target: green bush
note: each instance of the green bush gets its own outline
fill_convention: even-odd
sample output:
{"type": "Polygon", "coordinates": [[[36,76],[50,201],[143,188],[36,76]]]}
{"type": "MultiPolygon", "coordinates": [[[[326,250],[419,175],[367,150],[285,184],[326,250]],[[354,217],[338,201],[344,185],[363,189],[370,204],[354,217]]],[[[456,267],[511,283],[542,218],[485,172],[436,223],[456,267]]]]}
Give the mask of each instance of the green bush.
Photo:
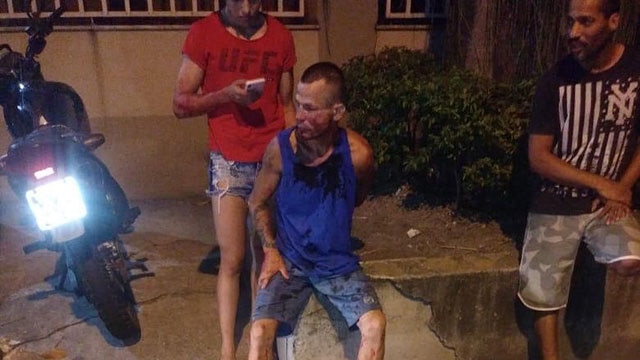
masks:
{"type": "Polygon", "coordinates": [[[384,185],[392,188],[404,183],[411,185],[414,191],[442,203],[454,203],[457,208],[469,208],[477,210],[498,210],[513,203],[510,198],[514,192],[525,191],[526,179],[514,180],[514,173],[519,173],[515,160],[519,155],[521,141],[529,114],[534,82],[531,78],[514,84],[498,83],[481,78],[469,71],[455,68],[445,69],[439,67],[421,52],[398,47],[385,49],[377,55],[361,56],[351,59],[343,67],[347,83],[347,107],[349,111],[349,125],[364,135],[372,145],[379,168],[376,183],[378,190],[384,185]]]}

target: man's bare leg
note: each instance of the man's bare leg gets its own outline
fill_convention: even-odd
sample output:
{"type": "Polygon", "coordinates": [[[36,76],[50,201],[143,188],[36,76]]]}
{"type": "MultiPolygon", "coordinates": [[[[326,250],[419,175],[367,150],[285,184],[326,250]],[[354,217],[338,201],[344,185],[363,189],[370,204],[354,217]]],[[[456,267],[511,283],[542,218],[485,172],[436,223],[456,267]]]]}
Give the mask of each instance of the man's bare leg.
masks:
{"type": "Polygon", "coordinates": [[[361,334],[361,341],[357,359],[360,360],[381,360],[384,358],[385,346],[385,340],[386,318],[381,310],[371,310],[360,317],[358,324],[361,334]]]}
{"type": "Polygon", "coordinates": [[[235,347],[234,334],[239,295],[239,280],[243,265],[245,253],[246,219],[248,211],[245,201],[239,197],[226,195],[220,198],[214,197],[212,201],[213,218],[217,241],[221,252],[220,266],[217,281],[217,296],[219,319],[222,341],[220,356],[220,360],[235,360],[235,347]]]}
{"type": "Polygon", "coordinates": [[[273,360],[273,345],[278,324],[277,320],[271,319],[261,319],[253,322],[251,326],[250,335],[250,350],[248,360],[273,360]]]}
{"type": "MultiPolygon", "coordinates": [[[[258,287],[258,280],[262,264],[264,257],[264,253],[261,244],[259,236],[257,233],[251,217],[247,218],[247,232],[249,237],[252,256],[251,288],[252,292],[251,303],[255,304],[258,287]]],[[[278,336],[275,343],[279,360],[295,360],[293,349],[293,347],[295,340],[295,335],[291,334],[286,336],[278,336]]],[[[275,214],[275,204],[272,200],[269,204],[275,214]]]]}
{"type": "Polygon", "coordinates": [[[538,337],[540,349],[544,360],[559,360],[558,351],[558,317],[559,311],[540,312],[535,312],[534,328],[538,337]]]}

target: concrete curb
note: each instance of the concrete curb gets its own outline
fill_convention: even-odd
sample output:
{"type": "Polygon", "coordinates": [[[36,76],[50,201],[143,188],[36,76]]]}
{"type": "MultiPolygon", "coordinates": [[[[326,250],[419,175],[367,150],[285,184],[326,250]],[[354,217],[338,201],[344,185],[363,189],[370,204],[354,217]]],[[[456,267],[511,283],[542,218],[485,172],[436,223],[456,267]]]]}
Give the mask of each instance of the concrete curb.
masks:
{"type": "MultiPolygon", "coordinates": [[[[201,359],[215,358],[220,340],[215,299],[215,276],[198,272],[198,265],[214,245],[210,235],[211,224],[208,206],[181,201],[162,200],[143,202],[143,214],[134,233],[126,235],[125,244],[136,257],[149,257],[148,266],[158,274],[153,278],[144,278],[134,283],[134,291],[141,305],[142,339],[137,345],[124,346],[108,336],[103,326],[83,300],[52,291],[49,283],[43,281],[53,270],[56,254],[40,252],[25,256],[20,250],[32,234],[21,225],[15,209],[7,212],[5,204],[0,204],[0,260],[3,266],[0,276],[0,350],[15,349],[2,360],[40,359],[50,351],[61,350],[67,355],[58,359],[201,359]]],[[[472,252],[457,257],[388,259],[362,262],[363,269],[373,280],[388,319],[386,359],[490,360],[537,359],[536,344],[530,340],[531,316],[515,298],[517,283],[517,254],[515,250],[507,253],[491,254],[472,252]]],[[[623,278],[603,272],[603,266],[586,261],[578,272],[569,306],[562,314],[566,319],[562,325],[561,347],[563,359],[568,360],[581,358],[635,360],[640,350],[640,306],[636,305],[640,280],[623,278]]],[[[355,359],[359,341],[359,332],[348,329],[340,315],[331,310],[325,311],[322,301],[314,298],[307,307],[296,332],[296,359],[355,359]]],[[[247,356],[246,331],[239,348],[238,360],[247,356]]]]}

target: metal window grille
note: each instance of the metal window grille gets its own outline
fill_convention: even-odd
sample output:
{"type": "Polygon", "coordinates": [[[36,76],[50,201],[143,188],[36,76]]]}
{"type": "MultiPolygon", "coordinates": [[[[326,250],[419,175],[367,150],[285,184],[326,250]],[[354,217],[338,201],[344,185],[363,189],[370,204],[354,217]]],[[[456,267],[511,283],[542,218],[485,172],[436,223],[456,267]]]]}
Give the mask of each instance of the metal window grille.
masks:
{"type": "MultiPolygon", "coordinates": [[[[224,0],[63,0],[68,7],[63,18],[108,18],[112,17],[123,18],[129,17],[142,18],[167,17],[196,17],[209,15],[213,11],[219,10],[224,4],[224,0]]],[[[303,18],[305,10],[304,5],[304,0],[263,0],[263,9],[271,15],[280,18],[303,18]]],[[[21,19],[25,18],[24,0],[0,0],[0,19],[21,19]]],[[[44,1],[43,17],[60,5],[61,0],[44,1]]],[[[35,1],[31,5],[35,11],[35,1]]]]}
{"type": "Polygon", "coordinates": [[[381,22],[390,22],[395,24],[423,22],[424,23],[427,19],[440,18],[446,17],[448,8],[448,0],[380,0],[380,12],[379,17],[381,22]]]}

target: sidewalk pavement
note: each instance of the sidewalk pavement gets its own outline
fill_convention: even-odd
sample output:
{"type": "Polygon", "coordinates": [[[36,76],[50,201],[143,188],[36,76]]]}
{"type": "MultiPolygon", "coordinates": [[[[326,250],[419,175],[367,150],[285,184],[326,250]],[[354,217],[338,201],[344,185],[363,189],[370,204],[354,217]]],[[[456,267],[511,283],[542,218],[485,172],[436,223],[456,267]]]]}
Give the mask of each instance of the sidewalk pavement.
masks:
{"type": "MultiPolygon", "coordinates": [[[[135,232],[122,236],[132,258],[148,258],[146,265],[156,276],[137,279],[131,284],[138,302],[142,336],[137,344],[127,345],[110,335],[87,300],[53,289],[59,279],[53,275],[59,255],[44,250],[24,255],[21,247],[37,238],[37,232],[27,224],[24,208],[15,203],[0,204],[0,307],[0,360],[36,360],[47,359],[70,360],[108,359],[131,360],[182,360],[217,359],[221,341],[218,327],[215,283],[216,279],[210,256],[214,246],[210,204],[202,200],[150,200],[134,202],[143,211],[135,224],[135,232]]],[[[422,359],[426,352],[440,360],[453,360],[456,356],[429,327],[432,311],[422,301],[405,297],[387,280],[383,280],[375,285],[388,317],[387,359],[422,359]]],[[[359,342],[359,332],[350,331],[343,321],[325,311],[320,303],[313,299],[305,310],[298,328],[295,356],[297,360],[355,359],[359,342]]],[[[375,276],[393,274],[394,263],[375,261],[365,266],[375,276]]],[[[248,326],[238,326],[244,330],[237,352],[237,359],[246,359],[248,351],[248,326]]],[[[241,309],[249,309],[250,290],[245,279],[241,284],[241,309]]],[[[239,324],[246,325],[249,319],[248,311],[240,311],[239,324]]]]}
{"type": "MultiPolygon", "coordinates": [[[[220,343],[214,273],[207,258],[214,246],[210,205],[205,200],[174,200],[135,201],[142,211],[133,233],[122,236],[133,258],[148,258],[146,264],[156,276],[137,279],[132,284],[138,302],[142,336],[139,342],[128,346],[110,336],[93,308],[82,298],[53,289],[58,279],[53,276],[58,255],[45,250],[24,255],[21,248],[38,236],[25,219],[25,209],[15,203],[0,203],[0,360],[98,360],[107,359],[140,360],[182,360],[217,359],[220,343]]],[[[387,316],[387,359],[439,359],[508,360],[529,358],[536,344],[526,342],[530,325],[514,297],[517,285],[517,269],[514,255],[505,258],[503,254],[471,254],[459,259],[446,259],[447,266],[442,266],[443,258],[390,259],[366,261],[362,265],[374,282],[387,316]]],[[[585,358],[584,353],[595,359],[636,359],[640,346],[640,308],[636,304],[640,280],[620,278],[609,274],[595,286],[593,271],[586,271],[584,276],[588,283],[587,292],[567,314],[573,320],[566,322],[560,339],[563,359],[585,358]]],[[[296,360],[355,359],[360,335],[346,328],[344,321],[325,311],[318,301],[312,300],[305,310],[298,328],[295,348],[296,360]]],[[[246,358],[248,349],[246,326],[238,350],[238,359],[246,358]]],[[[240,322],[247,323],[249,314],[244,311],[240,322]]],[[[248,287],[243,286],[244,300],[248,301],[248,287]]],[[[239,308],[249,309],[247,302],[239,308]]]]}
{"type": "MultiPolygon", "coordinates": [[[[137,344],[127,346],[109,334],[93,308],[86,300],[54,289],[58,277],[50,277],[54,272],[58,254],[43,250],[27,255],[22,254],[22,247],[37,238],[35,230],[26,224],[23,207],[16,203],[0,204],[0,319],[0,360],[52,359],[216,359],[220,343],[215,296],[215,275],[198,270],[214,245],[209,203],[186,200],[154,200],[133,203],[141,207],[142,213],[135,225],[135,232],[123,236],[126,246],[133,258],[148,258],[147,265],[156,276],[137,279],[132,284],[139,306],[139,316],[142,329],[142,338],[137,344]]],[[[247,343],[245,335],[238,349],[238,358],[246,358],[247,343]]]]}

